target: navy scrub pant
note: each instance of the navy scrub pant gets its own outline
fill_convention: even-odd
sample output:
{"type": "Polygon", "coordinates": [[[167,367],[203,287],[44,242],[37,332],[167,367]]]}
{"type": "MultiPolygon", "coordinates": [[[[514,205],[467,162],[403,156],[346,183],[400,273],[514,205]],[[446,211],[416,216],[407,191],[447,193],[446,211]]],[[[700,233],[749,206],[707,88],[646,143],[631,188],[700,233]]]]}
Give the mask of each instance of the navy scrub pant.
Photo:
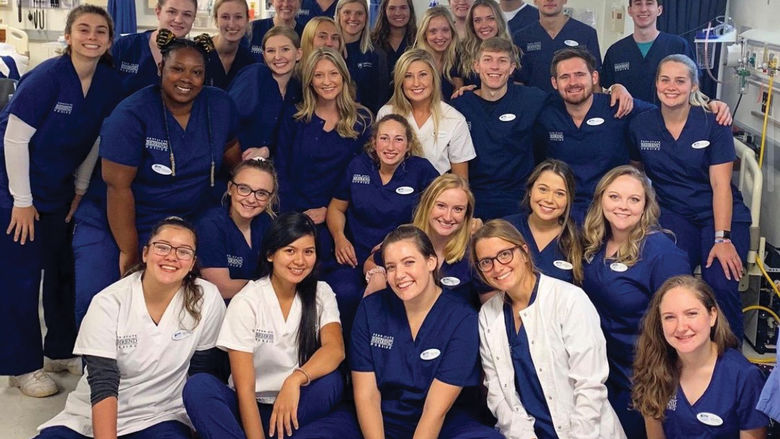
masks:
{"type": "MultiPolygon", "coordinates": [[[[717,301],[736,337],[741,341],[744,334],[744,326],[741,297],[738,290],[739,282],[732,277],[731,281],[726,278],[720,262],[716,259],[709,268],[705,267],[709,253],[714,244],[714,224],[710,223],[702,224],[697,224],[677,214],[667,211],[662,211],[660,222],[662,226],[674,232],[678,247],[687,253],[692,271],[700,264],[702,278],[714,291],[717,301]]],[[[741,260],[745,264],[750,241],[749,230],[749,223],[731,223],[731,239],[741,260]]]]}
{"type": "Polygon", "coordinates": [[[35,222],[35,240],[21,245],[13,241],[13,235],[6,234],[11,214],[11,208],[0,208],[0,304],[0,331],[7,335],[0,343],[0,375],[19,375],[40,369],[43,365],[43,354],[55,359],[71,358],[76,334],[73,313],[73,291],[71,278],[69,225],[64,221],[67,211],[63,209],[53,212],[39,212],[40,219],[35,222]],[[38,314],[39,295],[42,269],[47,269],[43,291],[44,315],[47,327],[47,334],[43,346],[41,342],[41,330],[38,314]]]}
{"type": "MultiPolygon", "coordinates": [[[[183,399],[187,412],[201,439],[219,439],[246,438],[240,419],[236,391],[228,387],[212,374],[198,373],[189,378],[183,391],[183,399]]],[[[329,414],[341,400],[345,381],[338,370],[313,381],[309,385],[301,388],[297,418],[301,428],[293,433],[292,439],[308,439],[318,437],[325,431],[319,424],[319,419],[329,414]]],[[[267,404],[258,404],[262,425],[268,437],[269,421],[274,406],[267,404]]],[[[329,437],[339,437],[328,431],[329,437]]]]}
{"type": "Polygon", "coordinates": [[[631,389],[621,386],[610,380],[607,380],[606,385],[608,392],[608,399],[616,413],[628,439],[646,439],[647,437],[645,428],[644,419],[640,412],[632,408],[631,393],[631,389]]]}
{"type": "Polygon", "coordinates": [[[87,311],[92,299],[96,294],[120,279],[119,268],[119,250],[107,224],[99,226],[94,225],[86,221],[77,220],[74,229],[72,245],[75,262],[75,317],[76,323],[79,327],[87,311]]]}
{"type": "MultiPolygon", "coordinates": [[[[132,433],[120,436],[119,439],[191,439],[191,432],[189,426],[177,421],[165,421],[142,430],[132,433]]],[[[89,439],[89,437],[63,426],[57,426],[44,429],[35,439],[89,439]]]]}

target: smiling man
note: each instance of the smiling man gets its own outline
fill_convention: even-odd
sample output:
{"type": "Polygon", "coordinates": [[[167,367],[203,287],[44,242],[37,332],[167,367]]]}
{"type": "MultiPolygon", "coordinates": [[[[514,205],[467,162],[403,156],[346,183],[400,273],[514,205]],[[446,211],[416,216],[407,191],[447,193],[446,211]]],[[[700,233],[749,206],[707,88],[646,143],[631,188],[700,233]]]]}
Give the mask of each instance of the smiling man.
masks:
{"type": "Polygon", "coordinates": [[[476,199],[475,217],[485,219],[500,218],[518,212],[527,178],[534,166],[533,135],[533,126],[548,98],[548,94],[534,87],[526,87],[509,81],[518,65],[516,49],[511,41],[496,36],[483,41],[473,68],[481,79],[481,87],[473,92],[468,92],[453,101],[453,105],[467,120],[477,156],[469,162],[469,182],[476,199]]]}
{"type": "Polygon", "coordinates": [[[607,51],[601,71],[601,81],[605,88],[615,83],[623,84],[634,97],[650,102],[655,102],[654,76],[660,60],[671,54],[684,54],[692,59],[696,59],[691,47],[686,40],[676,35],[660,32],[657,28],[657,20],[663,11],[663,0],[629,0],[628,14],[632,17],[634,24],[634,33],[613,44],[607,51]]]}

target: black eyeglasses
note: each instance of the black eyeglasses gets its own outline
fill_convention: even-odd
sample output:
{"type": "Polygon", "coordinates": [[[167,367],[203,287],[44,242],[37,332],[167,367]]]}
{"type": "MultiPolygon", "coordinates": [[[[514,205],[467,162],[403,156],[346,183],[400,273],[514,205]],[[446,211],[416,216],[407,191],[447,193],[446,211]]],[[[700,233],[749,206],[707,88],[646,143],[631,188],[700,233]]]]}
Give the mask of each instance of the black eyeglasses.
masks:
{"type": "Polygon", "coordinates": [[[152,250],[156,255],[161,256],[168,256],[173,249],[178,259],[183,260],[192,260],[195,255],[195,251],[190,247],[180,246],[182,247],[175,247],[169,244],[164,242],[157,241],[151,243],[152,250]]]}
{"type": "Polygon", "coordinates": [[[263,189],[253,190],[250,186],[243,184],[237,183],[231,180],[231,182],[236,188],[237,193],[242,196],[247,196],[254,195],[258,201],[265,201],[269,200],[273,193],[263,189]]]}
{"type": "Polygon", "coordinates": [[[497,261],[503,265],[509,264],[513,259],[515,249],[519,248],[519,246],[514,246],[508,249],[502,250],[494,257],[490,257],[479,259],[477,262],[477,266],[481,272],[491,271],[494,267],[494,261],[497,261]]]}

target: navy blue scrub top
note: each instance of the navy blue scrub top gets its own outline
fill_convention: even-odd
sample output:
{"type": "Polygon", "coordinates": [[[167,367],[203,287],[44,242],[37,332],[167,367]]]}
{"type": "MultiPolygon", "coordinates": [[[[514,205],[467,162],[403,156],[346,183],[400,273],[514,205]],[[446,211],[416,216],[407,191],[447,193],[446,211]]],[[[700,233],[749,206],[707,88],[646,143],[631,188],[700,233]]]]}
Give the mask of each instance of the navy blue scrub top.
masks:
{"type": "Polygon", "coordinates": [[[269,215],[265,212],[252,219],[251,226],[251,248],[247,243],[246,239],[229,215],[229,209],[222,207],[217,207],[208,211],[198,220],[196,228],[198,239],[197,255],[200,268],[229,268],[230,279],[257,279],[259,275],[259,261],[262,249],[263,236],[270,226],[272,221],[269,215]]]}
{"type": "Polygon", "coordinates": [[[395,66],[397,62],[400,57],[406,50],[408,46],[408,41],[404,37],[396,51],[388,44],[385,46],[381,46],[375,42],[373,43],[376,45],[382,47],[386,54],[387,60],[387,64],[389,75],[391,82],[394,78],[394,72],[395,66]]]}
{"type": "Polygon", "coordinates": [[[226,72],[222,63],[216,50],[211,51],[207,56],[206,73],[206,84],[212,86],[227,90],[236,76],[244,67],[257,62],[248,48],[239,45],[237,52],[229,70],[226,72]]]}
{"type": "Polygon", "coordinates": [[[539,13],[538,9],[529,4],[533,2],[526,2],[524,7],[519,11],[515,15],[512,19],[507,22],[508,29],[510,34],[511,35],[525,27],[539,21],[539,13]]]}
{"type": "Polygon", "coordinates": [[[140,234],[146,233],[159,221],[173,214],[194,221],[202,212],[213,206],[210,183],[211,160],[215,161],[215,172],[221,169],[225,146],[235,137],[236,125],[236,114],[235,105],[225,92],[213,87],[204,87],[193,103],[187,129],[182,128],[167,108],[163,109],[160,86],[153,85],[141,90],[120,103],[112,114],[105,120],[101,133],[100,154],[102,158],[120,164],[137,168],[137,174],[131,186],[135,201],[136,226],[140,234]],[[170,144],[173,148],[176,170],[173,176],[170,154],[170,144]],[[166,133],[163,116],[167,122],[169,137],[166,133]]]}
{"type": "Polygon", "coordinates": [[[346,215],[347,221],[348,235],[354,247],[358,261],[365,261],[374,246],[381,243],[385,236],[399,225],[411,222],[413,211],[419,200],[419,196],[425,189],[439,174],[426,158],[414,156],[409,157],[400,164],[387,184],[383,184],[379,174],[378,165],[364,152],[351,161],[333,197],[349,203],[346,215]]]}
{"type": "Polygon", "coordinates": [[[20,74],[17,67],[15,59],[11,56],[0,56],[0,58],[4,64],[8,67],[9,71],[7,75],[0,74],[0,78],[5,78],[19,80],[20,78],[20,74]]]}
{"type": "MultiPolygon", "coordinates": [[[[637,115],[629,125],[631,140],[639,151],[645,170],[650,178],[657,193],[660,206],[699,224],[708,224],[713,223],[712,189],[709,177],[709,166],[735,161],[736,155],[730,126],[719,125],[715,120],[715,115],[698,106],[692,106],[686,123],[677,141],[667,129],[660,110],[658,109],[637,115]]],[[[732,222],[751,222],[750,213],[744,204],[738,188],[731,183],[733,201],[732,222]]]]}
{"type": "MultiPolygon", "coordinates": [[[[9,115],[13,114],[36,130],[29,143],[29,177],[34,206],[41,212],[49,212],[68,207],[74,195],[74,172],[86,157],[99,133],[101,124],[122,97],[116,86],[119,74],[102,62],[98,64],[86,96],[83,94],[81,82],[69,56],[65,55],[44,61],[22,78],[12,99],[0,114],[0,133],[5,133],[9,115]]],[[[13,199],[9,192],[4,150],[4,144],[0,141],[0,207],[9,208],[13,207],[13,199]]]]}
{"type": "MultiPolygon", "coordinates": [[[[557,439],[549,408],[546,401],[529,349],[529,343],[525,327],[521,322],[520,328],[515,328],[514,315],[511,303],[505,302],[503,308],[505,324],[515,375],[515,388],[523,406],[527,413],[535,418],[534,427],[535,433],[538,438],[549,439],[557,439]]],[[[527,308],[531,307],[534,303],[538,293],[539,277],[537,276],[527,308]]]]}
{"type": "Polygon", "coordinates": [[[295,107],[288,107],[281,123],[275,154],[275,162],[279,183],[280,211],[302,211],[314,208],[327,207],[351,160],[360,153],[370,137],[370,115],[366,114],[365,125],[358,120],[354,127],[358,134],[357,138],[342,138],[335,128],[328,132],[323,130],[325,122],[314,113],[309,123],[303,119],[297,121],[291,116],[296,111],[295,107]]]}
{"type": "Polygon", "coordinates": [[[657,68],[661,60],[665,57],[672,54],[683,54],[696,61],[696,57],[689,43],[684,39],[676,35],[661,32],[652,43],[647,55],[643,56],[634,38],[630,35],[614,43],[606,52],[601,70],[600,81],[602,86],[607,87],[617,83],[623,85],[633,97],[649,102],[657,102],[656,90],[654,85],[657,68]]]}
{"type": "Polygon", "coordinates": [[[494,104],[487,103],[490,110],[486,111],[486,101],[472,92],[468,92],[453,101],[453,105],[467,120],[477,157],[469,162],[469,183],[477,201],[477,206],[483,219],[499,218],[517,212],[524,193],[526,181],[534,166],[533,128],[537,119],[548,99],[548,94],[538,89],[509,83],[506,95],[494,104]],[[486,205],[496,207],[484,209],[486,205]]]}
{"type": "Polygon", "coordinates": [[[694,404],[690,404],[679,384],[675,393],[667,405],[662,425],[666,439],[738,439],[740,430],[749,430],[764,427],[769,424],[769,418],[755,408],[764,384],[764,374],[737,350],[729,348],[717,360],[709,385],[703,394],[694,404]]]}
{"type": "Polygon", "coordinates": [[[599,314],[607,348],[607,355],[610,367],[609,380],[613,385],[625,390],[630,390],[635,344],[640,331],[640,322],[653,295],[667,279],[673,276],[692,273],[689,266],[687,255],[676,246],[672,238],[661,232],[655,232],[648,235],[641,247],[639,259],[631,268],[610,258],[605,259],[605,245],[595,254],[590,262],[585,261],[583,287],[599,314]]]}
{"type": "Polygon", "coordinates": [[[427,314],[415,338],[412,338],[403,302],[389,288],[368,296],[361,301],[353,324],[349,362],[351,369],[358,372],[374,372],[381,397],[381,408],[384,422],[404,426],[416,426],[422,413],[428,390],[434,379],[453,386],[464,387],[479,385],[479,341],[477,315],[475,311],[443,291],[427,314]]]}
{"type": "Polygon", "coordinates": [[[564,100],[557,96],[545,107],[538,118],[536,137],[539,151],[543,151],[543,158],[553,158],[565,162],[571,169],[575,178],[575,194],[574,203],[583,212],[591,203],[596,186],[601,178],[610,170],[618,166],[628,164],[629,160],[638,161],[639,156],[636,150],[630,146],[628,127],[630,121],[638,114],[657,107],[643,101],[634,100],[634,109],[630,114],[619,119],[614,117],[618,106],[610,107],[610,95],[602,93],[593,93],[593,102],[579,128],[567,111],[564,100]]]}
{"type": "Polygon", "coordinates": [[[509,222],[522,234],[526,241],[534,264],[539,271],[544,274],[570,283],[573,283],[573,276],[572,265],[567,256],[561,251],[558,238],[553,239],[543,250],[539,249],[528,224],[528,213],[522,212],[521,213],[505,217],[504,219],[509,222]]]}
{"type": "MultiPolygon", "coordinates": [[[[251,29],[251,34],[249,44],[249,48],[252,55],[259,62],[263,63],[264,61],[262,53],[262,42],[265,35],[274,25],[273,22],[273,17],[263,19],[255,20],[250,23],[251,29]]],[[[299,36],[301,35],[305,24],[299,15],[296,19],[296,23],[294,29],[299,36]]]]}
{"type": "Polygon", "coordinates": [[[123,96],[128,96],[145,87],[154,84],[159,84],[160,78],[157,65],[153,57],[149,44],[149,39],[154,31],[150,30],[145,32],[127,35],[120,38],[114,42],[111,51],[115,68],[120,72],[123,96]]]}
{"type": "Polygon", "coordinates": [[[301,4],[301,8],[296,18],[296,23],[300,23],[301,28],[305,27],[309,20],[318,16],[323,16],[331,18],[335,17],[335,11],[337,3],[337,0],[333,0],[330,6],[323,10],[317,2],[316,0],[303,0],[301,4]]]}
{"type": "Polygon", "coordinates": [[[252,147],[268,146],[271,150],[275,146],[278,132],[284,112],[286,106],[294,107],[301,100],[301,84],[295,77],[289,79],[284,98],[280,93],[278,84],[274,78],[270,69],[263,64],[255,63],[240,71],[227,91],[237,107],[238,115],[238,131],[237,135],[242,151],[252,147]]]}
{"type": "Polygon", "coordinates": [[[356,86],[357,101],[367,107],[375,114],[387,101],[391,95],[390,82],[391,78],[388,74],[387,58],[383,50],[376,48],[365,53],[360,52],[360,41],[346,44],[347,57],[346,62],[350,75],[356,86]]]}
{"type": "Polygon", "coordinates": [[[538,87],[549,92],[554,92],[551,82],[550,66],[555,52],[560,49],[567,47],[578,47],[586,49],[596,58],[596,69],[601,67],[601,57],[596,30],[588,25],[570,17],[553,40],[538,21],[513,33],[512,38],[516,45],[522,50],[521,67],[518,80],[526,85],[538,87]]]}

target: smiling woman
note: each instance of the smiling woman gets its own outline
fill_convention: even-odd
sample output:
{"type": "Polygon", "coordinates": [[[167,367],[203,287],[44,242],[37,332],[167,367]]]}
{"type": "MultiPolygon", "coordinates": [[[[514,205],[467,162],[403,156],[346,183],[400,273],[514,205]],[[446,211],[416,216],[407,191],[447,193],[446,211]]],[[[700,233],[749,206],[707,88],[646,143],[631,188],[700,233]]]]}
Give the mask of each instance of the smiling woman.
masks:
{"type": "Polygon", "coordinates": [[[215,50],[209,53],[207,61],[207,84],[223,89],[227,89],[239,71],[248,65],[257,62],[249,48],[240,44],[248,30],[248,7],[245,0],[218,0],[214,6],[214,19],[219,33],[214,38],[215,50]]]}

